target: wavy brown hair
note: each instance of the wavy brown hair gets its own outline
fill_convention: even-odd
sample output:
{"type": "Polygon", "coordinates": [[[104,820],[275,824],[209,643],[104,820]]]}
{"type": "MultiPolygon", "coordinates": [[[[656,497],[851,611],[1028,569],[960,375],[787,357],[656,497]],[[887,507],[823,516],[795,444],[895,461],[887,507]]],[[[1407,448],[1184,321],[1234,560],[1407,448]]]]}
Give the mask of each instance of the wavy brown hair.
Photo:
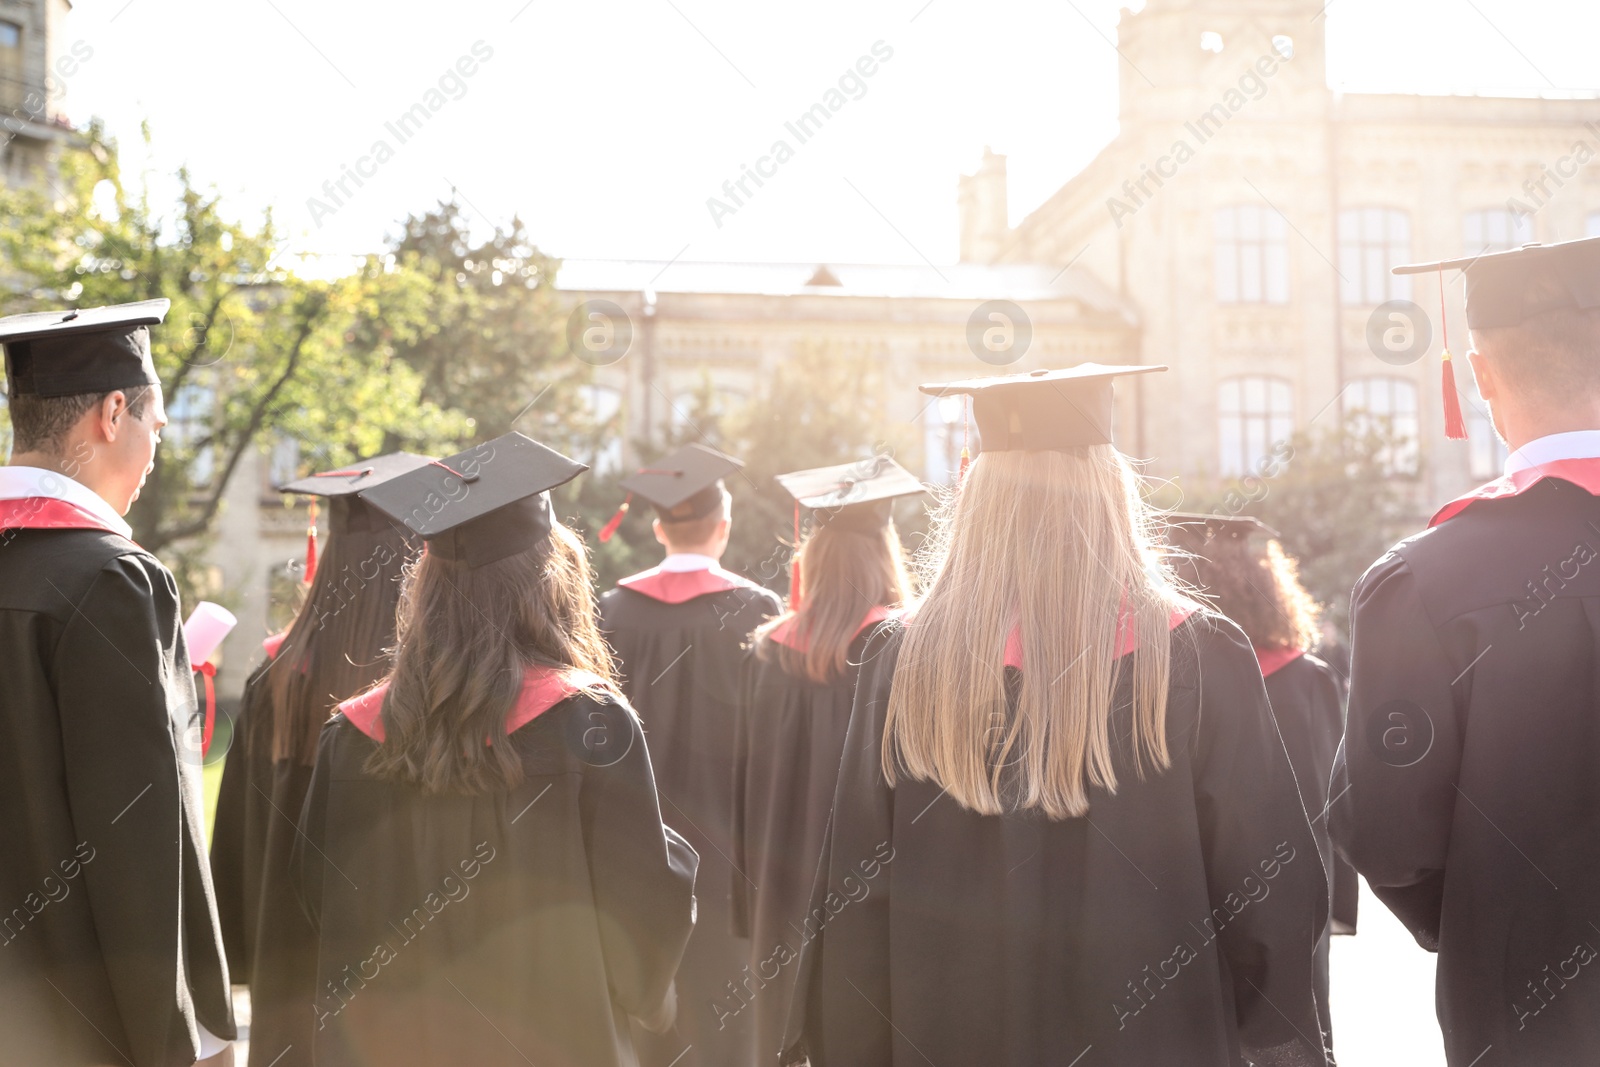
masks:
{"type": "Polygon", "coordinates": [[[900,773],[939,784],[964,808],[986,815],[1034,808],[1052,819],[1081,816],[1088,811],[1090,785],[1114,792],[1117,786],[1110,721],[1120,676],[1132,672],[1132,756],[1137,774],[1171,765],[1164,723],[1171,667],[1170,617],[1175,608],[1189,605],[1157,552],[1151,517],[1132,467],[1111,445],[1059,451],[982,453],[936,516],[930,538],[919,558],[927,588],[904,632],[885,721],[881,766],[891,786],[900,773]],[[1008,633],[1020,623],[1027,662],[1011,704],[1003,664],[1008,633]],[[1117,656],[1126,624],[1139,642],[1137,655],[1117,656]]]}
{"type": "Polygon", "coordinates": [[[309,767],[314,761],[321,728],[341,702],[365,690],[389,673],[403,569],[417,547],[407,532],[358,504],[337,500],[330,506],[336,511],[360,508],[365,512],[335,522],[313,581],[264,678],[269,715],[251,723],[252,736],[268,748],[274,761],[293,760],[309,767]]]}
{"type": "Polygon", "coordinates": [[[846,671],[849,649],[867,612],[874,607],[897,607],[912,597],[912,585],[904,563],[899,537],[892,521],[882,529],[864,530],[836,521],[815,527],[798,548],[797,557],[805,588],[798,609],[791,598],[790,609],[755,631],[755,650],[763,658],[775,658],[785,673],[823,684],[835,680],[846,671]],[[769,638],[770,632],[789,621],[806,646],[804,652],[769,638]]]}
{"type": "Polygon", "coordinates": [[[1320,607],[1300,584],[1296,561],[1286,553],[1276,539],[1260,535],[1237,537],[1226,534],[1205,538],[1206,523],[1175,524],[1168,537],[1178,556],[1178,568],[1219,612],[1234,621],[1258,649],[1312,648],[1320,638],[1320,607]]]}
{"type": "Polygon", "coordinates": [[[556,521],[550,535],[525,552],[476,568],[425,551],[407,571],[400,609],[395,667],[381,713],[386,738],[366,764],[371,774],[416,785],[428,793],[479,794],[512,788],[523,780],[523,766],[506,733],[506,720],[522,692],[525,671],[532,666],[589,671],[604,680],[596,694],[609,693],[615,678],[611,652],[601,636],[596,620],[591,571],[584,543],[569,529],[556,521]]]}

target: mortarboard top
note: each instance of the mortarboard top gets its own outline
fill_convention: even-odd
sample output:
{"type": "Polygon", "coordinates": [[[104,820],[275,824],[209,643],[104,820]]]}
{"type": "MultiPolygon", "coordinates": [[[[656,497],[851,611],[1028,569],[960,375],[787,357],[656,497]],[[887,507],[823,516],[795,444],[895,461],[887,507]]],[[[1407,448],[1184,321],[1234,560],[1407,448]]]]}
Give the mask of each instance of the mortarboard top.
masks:
{"type": "Polygon", "coordinates": [[[798,504],[814,510],[819,525],[833,523],[868,530],[880,529],[889,523],[893,499],[926,492],[926,488],[918,478],[888,456],[878,455],[862,461],[777,475],[777,480],[798,504]]]}
{"type": "Polygon", "coordinates": [[[721,480],[727,475],[743,467],[743,461],[698,443],[684,446],[621,480],[620,485],[631,494],[636,494],[656,507],[661,520],[665,522],[689,521],[710,515],[721,506],[722,496],[721,480]]]}
{"type": "Polygon", "coordinates": [[[1164,514],[1170,529],[1182,536],[1201,542],[1207,542],[1225,537],[1232,539],[1243,539],[1256,534],[1261,534],[1271,538],[1279,538],[1278,532],[1257,518],[1248,516],[1171,512],[1164,514]]]}
{"type": "Polygon", "coordinates": [[[937,396],[968,394],[972,397],[972,408],[984,451],[1055,451],[1111,443],[1113,381],[1117,376],[1165,371],[1167,366],[1113,366],[1085,363],[1070,368],[985,377],[919,386],[921,392],[937,396]]]}
{"type": "Polygon", "coordinates": [[[359,493],[361,500],[397,520],[426,541],[430,552],[475,569],[526,550],[551,533],[553,521],[548,491],[570,481],[589,467],[514,431],[439,461],[432,461],[359,493]]]}
{"type": "Polygon", "coordinates": [[[1515,326],[1541,313],[1565,308],[1586,309],[1600,306],[1600,238],[1589,238],[1548,245],[1530,244],[1516,249],[1451,260],[1393,267],[1393,274],[1429,273],[1446,270],[1462,270],[1466,276],[1466,322],[1471,329],[1515,326]]]}
{"type": "Polygon", "coordinates": [[[329,499],[332,505],[332,529],[336,533],[351,529],[369,529],[372,518],[369,508],[359,496],[363,491],[379,486],[398,476],[432,463],[428,457],[405,452],[396,452],[355,461],[343,467],[311,475],[279,486],[279,493],[306,495],[329,499]]]}
{"type": "Polygon", "coordinates": [[[21,314],[0,319],[0,344],[4,345],[10,396],[32,395],[47,398],[111,391],[160,384],[150,354],[148,327],[162,322],[171,304],[166,298],[118,305],[21,314]]]}

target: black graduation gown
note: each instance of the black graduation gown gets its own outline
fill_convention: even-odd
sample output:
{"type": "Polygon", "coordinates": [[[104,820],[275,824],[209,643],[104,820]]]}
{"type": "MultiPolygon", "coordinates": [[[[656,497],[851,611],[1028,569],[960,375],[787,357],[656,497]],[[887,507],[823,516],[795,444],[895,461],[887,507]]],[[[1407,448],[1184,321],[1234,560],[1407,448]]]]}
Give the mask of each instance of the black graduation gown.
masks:
{"type": "Polygon", "coordinates": [[[659,1017],[693,921],[694,852],[662,825],[646,743],[630,708],[577,693],[510,735],[528,776],[515,790],[476,796],[428,796],[406,785],[373,777],[363,769],[376,744],[340,713],[324,729],[290,869],[320,940],[316,1000],[305,1009],[315,1016],[315,1062],[321,1067],[432,1065],[594,1067],[635,1064],[628,1017],[659,1017]]]}
{"type": "MultiPolygon", "coordinates": [[[[1327,828],[1327,786],[1343,727],[1342,689],[1336,672],[1324,661],[1308,653],[1293,658],[1265,675],[1266,691],[1299,786],[1302,803],[1309,816],[1325,870],[1330,871],[1330,926],[1337,919],[1354,931],[1358,888],[1355,870],[1334,854],[1327,828]]],[[[1329,931],[1325,931],[1317,946],[1317,984],[1318,1006],[1324,1034],[1332,1035],[1328,1007],[1329,985],[1329,931]]],[[[1271,660],[1264,658],[1264,670],[1271,660]]]]}
{"type": "Polygon", "coordinates": [[[0,891],[0,1064],[28,1067],[118,1064],[152,1067],[192,1064],[198,1054],[197,1022],[219,1038],[234,1037],[230,991],[204,846],[199,719],[174,578],[156,559],[119,534],[94,530],[22,530],[0,535],[0,891]]]}
{"type": "MultiPolygon", "coordinates": [[[[1133,772],[1125,739],[1117,742],[1119,791],[1091,790],[1091,811],[1083,818],[1052,821],[1033,813],[985,817],[960,808],[929,782],[905,781],[890,790],[879,767],[883,723],[902,631],[888,624],[868,644],[845,748],[829,838],[805,927],[808,939],[787,1042],[808,1047],[814,1067],[917,1065],[945,1067],[1094,1067],[1236,1067],[1248,1051],[1260,1065],[1323,1065],[1313,987],[1313,949],[1326,921],[1326,881],[1251,647],[1231,621],[1197,614],[1173,630],[1173,678],[1167,715],[1172,767],[1141,782],[1133,772]]],[[[1111,732],[1119,740],[1130,736],[1129,681],[1124,674],[1111,732]]]]}
{"type": "Polygon", "coordinates": [[[750,1013],[729,1017],[721,1010],[730,984],[742,978],[749,942],[732,934],[730,885],[736,874],[731,864],[733,757],[739,686],[750,633],[762,622],[780,612],[782,603],[770,591],[740,579],[736,587],[669,604],[631,588],[618,587],[600,597],[601,626],[618,656],[624,694],[637,709],[650,741],[664,820],[691,842],[701,857],[697,924],[678,975],[679,1012],[674,1030],[661,1036],[640,1033],[641,1062],[651,1067],[735,1067],[747,1067],[754,1052],[750,1013]]]}
{"type": "Polygon", "coordinates": [[[298,902],[288,873],[297,822],[311,778],[311,768],[294,760],[273,761],[271,753],[271,709],[267,688],[271,659],[247,680],[225,766],[213,829],[211,864],[224,943],[233,980],[251,990],[250,1063],[262,1067],[310,1067],[315,1016],[308,1006],[315,996],[317,937],[298,902]]]}
{"type": "Polygon", "coordinates": [[[1423,947],[1438,952],[1436,1000],[1448,1061],[1455,1067],[1523,1064],[1553,1067],[1600,1062],[1600,782],[1600,499],[1566,481],[1546,480],[1515,497],[1475,502],[1454,518],[1399,543],[1364,574],[1353,594],[1353,672],[1347,727],[1332,783],[1331,829],[1336,843],[1423,947]]]}
{"type": "MultiPolygon", "coordinates": [[[[735,763],[733,865],[749,877],[732,876],[734,930],[750,940],[749,970],[720,1001],[727,1016],[751,1015],[755,1023],[757,1064],[773,1064],[781,1051],[784,1028],[797,973],[801,931],[819,861],[854,696],[857,667],[852,665],[832,683],[819,683],[787,673],[775,657],[752,658],[738,723],[735,763]]],[[[861,633],[850,646],[849,662],[858,666],[869,634],[861,633]]]]}

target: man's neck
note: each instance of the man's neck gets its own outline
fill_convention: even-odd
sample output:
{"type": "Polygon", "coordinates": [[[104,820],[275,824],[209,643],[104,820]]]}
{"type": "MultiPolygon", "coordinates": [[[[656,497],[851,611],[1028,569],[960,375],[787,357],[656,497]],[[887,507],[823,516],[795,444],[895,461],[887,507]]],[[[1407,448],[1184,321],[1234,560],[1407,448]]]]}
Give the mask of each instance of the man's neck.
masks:
{"type": "Polygon", "coordinates": [[[61,454],[39,451],[19,452],[13,454],[8,465],[18,467],[30,467],[47,471],[71,479],[93,492],[115,510],[102,488],[92,469],[74,459],[80,449],[71,449],[61,454]]]}

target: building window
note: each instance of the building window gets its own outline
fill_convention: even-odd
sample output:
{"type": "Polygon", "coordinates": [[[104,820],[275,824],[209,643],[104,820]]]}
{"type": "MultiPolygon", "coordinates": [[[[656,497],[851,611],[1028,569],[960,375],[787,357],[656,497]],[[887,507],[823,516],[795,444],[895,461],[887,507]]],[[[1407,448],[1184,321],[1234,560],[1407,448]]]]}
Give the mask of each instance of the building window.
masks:
{"type": "MultiPolygon", "coordinates": [[[[15,109],[23,102],[25,92],[22,81],[21,25],[0,19],[0,105],[8,111],[15,109]]],[[[12,138],[6,137],[8,143],[12,138]]]]}
{"type": "Polygon", "coordinates": [[[1463,410],[1468,436],[1469,458],[1469,474],[1476,479],[1489,480],[1502,475],[1508,451],[1504,443],[1495,432],[1486,403],[1477,395],[1475,383],[1469,374],[1468,381],[1469,389],[1463,397],[1463,410]]]}
{"type": "Polygon", "coordinates": [[[192,488],[203,489],[210,487],[215,471],[215,453],[209,442],[213,433],[214,391],[207,386],[187,384],[178,389],[166,405],[168,423],[161,435],[168,448],[188,461],[188,474],[192,488]]]}
{"type": "Polygon", "coordinates": [[[1289,299],[1287,228],[1284,218],[1276,212],[1260,205],[1239,205],[1218,209],[1215,216],[1215,267],[1217,300],[1224,303],[1287,304],[1289,299]]]}
{"type": "Polygon", "coordinates": [[[581,397],[592,421],[593,443],[588,462],[596,474],[617,472],[622,467],[622,440],[624,435],[619,418],[622,406],[622,394],[619,389],[599,384],[589,384],[580,388],[581,397]]]}
{"type": "Polygon", "coordinates": [[[1263,376],[1246,376],[1222,380],[1218,394],[1219,470],[1223,477],[1236,477],[1251,473],[1277,443],[1288,439],[1293,434],[1294,418],[1292,385],[1286,380],[1263,376]]]}
{"type": "Polygon", "coordinates": [[[1532,242],[1534,238],[1531,215],[1498,208],[1465,213],[1463,217],[1464,254],[1471,256],[1510,250],[1532,242]]]}
{"type": "Polygon", "coordinates": [[[925,408],[923,414],[924,428],[925,480],[936,485],[951,485],[958,479],[962,444],[970,438],[969,453],[975,456],[978,451],[978,437],[976,427],[965,414],[965,398],[960,396],[945,396],[930,402],[925,408]]]}
{"type": "Polygon", "coordinates": [[[1391,275],[1391,267],[1410,259],[1410,226],[1408,214],[1402,210],[1375,207],[1343,210],[1339,217],[1339,267],[1342,303],[1348,306],[1375,306],[1394,299],[1409,299],[1411,295],[1410,277],[1391,275]]]}
{"type": "Polygon", "coordinates": [[[1417,471],[1419,429],[1418,396],[1415,384],[1403,378],[1375,376],[1351,380],[1344,393],[1343,408],[1356,434],[1376,433],[1386,439],[1378,455],[1379,460],[1391,474],[1413,474],[1417,471]]]}
{"type": "Polygon", "coordinates": [[[279,436],[273,443],[269,454],[268,473],[269,487],[274,489],[298,478],[301,456],[300,442],[294,438],[279,436]]]}
{"type": "Polygon", "coordinates": [[[673,435],[677,437],[693,434],[715,440],[720,440],[723,420],[735,412],[748,402],[748,396],[743,390],[702,382],[698,387],[677,392],[671,399],[670,424],[673,435]]]}

